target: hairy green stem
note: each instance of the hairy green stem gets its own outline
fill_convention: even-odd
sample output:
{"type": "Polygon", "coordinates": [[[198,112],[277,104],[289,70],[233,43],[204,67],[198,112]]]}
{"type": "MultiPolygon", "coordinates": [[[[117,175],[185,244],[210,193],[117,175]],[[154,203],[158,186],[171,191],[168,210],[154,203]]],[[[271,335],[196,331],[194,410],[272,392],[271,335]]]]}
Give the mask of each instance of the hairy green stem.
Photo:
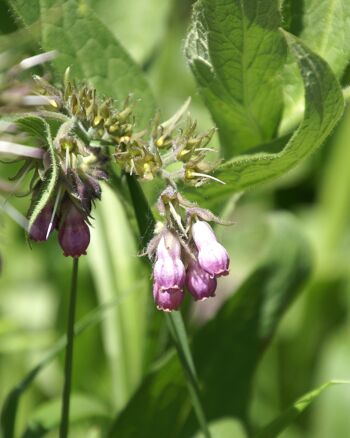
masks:
{"type": "Polygon", "coordinates": [[[73,262],[72,275],[68,317],[67,326],[67,340],[65,360],[64,379],[64,385],[62,399],[61,421],[60,426],[60,438],[68,438],[69,422],[69,412],[72,374],[73,358],[74,338],[74,326],[77,292],[78,263],[79,259],[74,257],[73,262]]]}
{"type": "MultiPolygon", "coordinates": [[[[185,376],[189,390],[193,407],[200,427],[205,438],[211,438],[200,396],[200,390],[196,373],[189,345],[185,327],[180,312],[174,312],[170,314],[166,314],[166,319],[170,333],[173,339],[185,376]]],[[[139,184],[135,178],[126,174],[126,178],[130,193],[141,237],[142,243],[145,246],[151,238],[155,223],[150,207],[139,184]],[[151,219],[153,222],[153,227],[148,226],[151,219]]]]}

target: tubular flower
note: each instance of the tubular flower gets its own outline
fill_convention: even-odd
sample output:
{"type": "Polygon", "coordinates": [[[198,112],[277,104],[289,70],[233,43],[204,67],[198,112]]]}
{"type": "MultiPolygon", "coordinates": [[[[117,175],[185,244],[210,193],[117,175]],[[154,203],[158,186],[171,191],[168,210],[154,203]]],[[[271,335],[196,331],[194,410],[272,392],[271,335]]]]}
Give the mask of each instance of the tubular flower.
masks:
{"type": "Polygon", "coordinates": [[[181,247],[179,242],[175,235],[169,231],[165,231],[161,237],[157,246],[156,257],[157,257],[153,272],[154,276],[154,282],[160,293],[166,292],[169,293],[175,293],[183,289],[185,281],[185,268],[183,263],[181,260],[181,247]]]}
{"type": "Polygon", "coordinates": [[[67,202],[65,206],[66,210],[59,226],[59,234],[58,236],[60,245],[63,250],[65,256],[78,257],[85,254],[90,242],[90,231],[83,214],[71,203],[67,202]]]}
{"type": "Polygon", "coordinates": [[[46,241],[54,229],[56,221],[55,218],[52,218],[53,214],[53,208],[51,204],[47,204],[40,213],[37,217],[30,229],[28,233],[29,239],[37,242],[46,241]],[[49,231],[49,229],[51,222],[51,227],[49,231]]]}
{"type": "Polygon", "coordinates": [[[188,267],[186,275],[186,285],[187,289],[191,294],[196,301],[203,300],[215,296],[215,291],[217,286],[217,282],[216,278],[212,276],[207,272],[203,270],[198,261],[191,261],[188,267]]]}
{"type": "Polygon", "coordinates": [[[181,289],[174,292],[160,291],[157,283],[154,283],[153,288],[153,295],[158,309],[169,312],[174,310],[178,310],[184,298],[184,294],[181,289]]]}
{"type": "Polygon", "coordinates": [[[198,261],[201,268],[213,277],[217,277],[229,274],[229,257],[227,252],[221,244],[217,242],[214,232],[208,223],[203,221],[198,221],[192,225],[192,236],[198,250],[198,261]]]}

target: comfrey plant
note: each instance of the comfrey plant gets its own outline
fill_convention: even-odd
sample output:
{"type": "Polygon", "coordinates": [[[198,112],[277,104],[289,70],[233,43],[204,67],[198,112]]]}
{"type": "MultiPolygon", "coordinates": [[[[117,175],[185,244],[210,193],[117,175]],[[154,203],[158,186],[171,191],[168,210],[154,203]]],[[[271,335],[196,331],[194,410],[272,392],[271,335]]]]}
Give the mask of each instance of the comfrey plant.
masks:
{"type": "MultiPolygon", "coordinates": [[[[133,106],[128,98],[121,110],[117,110],[112,99],[99,100],[94,89],[85,85],[79,86],[69,79],[69,69],[65,75],[63,89],[56,88],[42,78],[35,76],[36,92],[46,105],[30,115],[34,120],[44,124],[49,131],[51,122],[57,125],[54,137],[41,147],[32,148],[35,155],[23,157],[25,161],[15,178],[20,180],[26,173],[32,172],[30,188],[31,202],[28,214],[28,236],[30,240],[38,242],[47,240],[54,230],[58,229],[58,240],[65,256],[78,257],[85,254],[90,242],[91,213],[94,202],[102,197],[100,181],[108,181],[113,160],[124,172],[144,180],[151,180],[157,177],[168,186],[160,195],[157,205],[158,212],[163,221],[157,225],[154,237],[149,244],[146,252],[151,260],[155,257],[153,294],[158,309],[166,311],[179,310],[186,288],[196,301],[214,296],[217,284],[216,278],[228,274],[229,258],[227,252],[217,241],[208,221],[223,223],[210,212],[187,200],[180,193],[177,187],[179,182],[197,187],[210,182],[225,183],[209,174],[216,166],[205,161],[206,154],[213,150],[207,147],[214,133],[214,128],[203,134],[196,134],[196,123],[188,117],[184,130],[178,130],[177,125],[187,110],[190,100],[167,122],[160,123],[158,114],[148,130],[134,132],[133,106]]],[[[21,117],[17,123],[19,129],[27,126],[21,117]]]]}
{"type": "MultiPolygon", "coordinates": [[[[24,227],[32,245],[56,237],[64,255],[72,259],[72,275],[68,314],[66,345],[62,342],[9,394],[0,417],[0,435],[14,437],[15,415],[21,393],[56,353],[66,347],[60,438],[68,437],[69,414],[74,338],[82,326],[75,323],[79,259],[89,251],[91,228],[96,218],[107,219],[98,238],[99,249],[90,254],[95,261],[90,270],[95,281],[93,293],[119,299],[119,277],[130,277],[131,290],[139,292],[136,284],[142,275],[118,248],[128,245],[130,235],[120,236],[117,219],[135,215],[143,253],[152,264],[153,297],[158,311],[148,318],[148,307],[137,297],[131,307],[118,300],[117,324],[108,322],[103,333],[113,389],[103,405],[78,402],[79,414],[86,409],[103,417],[109,430],[106,436],[197,436],[197,424],[191,417],[194,411],[203,436],[210,438],[213,429],[228,426],[231,434],[245,435],[231,421],[237,417],[254,436],[275,436],[307,406],[318,390],[291,407],[296,416],[284,414],[257,435],[248,417],[253,378],[260,358],[273,336],[284,311],[312,274],[312,256],[300,227],[289,215],[273,215],[267,236],[268,249],[240,286],[227,300],[213,319],[193,333],[193,359],[180,309],[186,298],[197,302],[213,297],[230,267],[229,253],[216,238],[213,225],[230,225],[213,214],[231,205],[233,197],[256,185],[280,178],[323,144],[342,116],[345,100],[349,100],[349,89],[340,86],[348,81],[350,53],[349,0],[336,1],[304,2],[302,9],[290,1],[196,0],[183,51],[197,84],[197,89],[216,127],[199,134],[194,120],[186,116],[189,101],[167,121],[162,122],[144,70],[124,50],[134,29],[119,18],[112,32],[104,25],[122,5],[112,1],[98,19],[105,2],[44,0],[36,8],[30,1],[6,0],[21,31],[31,29],[30,49],[33,40],[47,53],[24,59],[3,73],[0,53],[0,154],[23,162],[12,182],[0,180],[0,191],[7,199],[11,193],[22,195],[23,183],[31,179],[28,189],[30,200],[25,218],[12,209],[11,202],[0,202],[0,207],[24,227]],[[167,339],[161,338],[162,360],[154,343],[144,339],[164,320],[178,355],[169,354],[167,339]],[[117,193],[121,208],[110,213],[104,204],[98,212],[93,209],[107,190],[107,184],[117,193]],[[214,161],[210,143],[217,128],[221,158],[214,161]],[[154,206],[149,205],[142,188],[153,179],[154,206]],[[144,380],[144,365],[157,361],[144,380]],[[188,395],[178,368],[180,362],[189,389],[188,395]],[[43,62],[53,60],[48,71],[42,69],[43,62]],[[111,422],[110,405],[117,412],[111,422]],[[126,36],[120,45],[115,34],[126,36]],[[27,74],[33,66],[38,77],[27,74]],[[64,75],[62,86],[56,81],[64,75]]],[[[152,70],[158,51],[145,49],[147,28],[166,10],[166,1],[146,19],[140,41],[141,63],[152,70]]],[[[43,433],[49,422],[45,420],[24,431],[25,437],[43,433]]],[[[124,11],[137,10],[132,25],[145,17],[131,1],[124,11]]],[[[91,318],[96,322],[106,307],[101,306],[91,318]]],[[[167,68],[166,87],[174,74],[167,68]]],[[[126,228],[134,231],[132,219],[126,228]]],[[[156,39],[162,33],[150,32],[156,39]]]]}

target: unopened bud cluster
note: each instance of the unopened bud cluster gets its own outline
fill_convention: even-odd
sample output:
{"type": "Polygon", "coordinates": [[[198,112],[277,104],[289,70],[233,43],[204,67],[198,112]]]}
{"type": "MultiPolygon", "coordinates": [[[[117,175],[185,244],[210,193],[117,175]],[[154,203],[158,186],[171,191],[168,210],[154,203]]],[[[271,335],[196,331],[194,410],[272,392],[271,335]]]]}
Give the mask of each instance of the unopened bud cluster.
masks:
{"type": "Polygon", "coordinates": [[[217,240],[213,230],[207,221],[220,221],[213,214],[190,203],[171,188],[167,188],[161,196],[159,203],[159,210],[166,220],[166,224],[161,225],[161,229],[149,244],[147,252],[151,259],[156,258],[153,267],[153,295],[158,309],[166,311],[178,310],[184,298],[185,289],[191,294],[194,300],[204,300],[215,295],[218,277],[228,275],[229,271],[229,257],[227,251],[217,240]],[[179,210],[182,206],[187,209],[187,217],[184,222],[179,210]]]}

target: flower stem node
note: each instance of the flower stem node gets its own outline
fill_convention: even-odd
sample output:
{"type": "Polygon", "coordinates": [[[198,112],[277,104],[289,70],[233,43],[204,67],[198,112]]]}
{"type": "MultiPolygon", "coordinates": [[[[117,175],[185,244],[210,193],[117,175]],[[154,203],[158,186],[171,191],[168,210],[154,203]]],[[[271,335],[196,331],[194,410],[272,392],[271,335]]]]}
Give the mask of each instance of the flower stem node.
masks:
{"type": "Polygon", "coordinates": [[[78,257],[85,254],[90,242],[90,231],[83,214],[76,208],[74,204],[67,202],[64,207],[64,212],[59,227],[59,234],[58,236],[59,242],[65,256],[78,257]]]}

